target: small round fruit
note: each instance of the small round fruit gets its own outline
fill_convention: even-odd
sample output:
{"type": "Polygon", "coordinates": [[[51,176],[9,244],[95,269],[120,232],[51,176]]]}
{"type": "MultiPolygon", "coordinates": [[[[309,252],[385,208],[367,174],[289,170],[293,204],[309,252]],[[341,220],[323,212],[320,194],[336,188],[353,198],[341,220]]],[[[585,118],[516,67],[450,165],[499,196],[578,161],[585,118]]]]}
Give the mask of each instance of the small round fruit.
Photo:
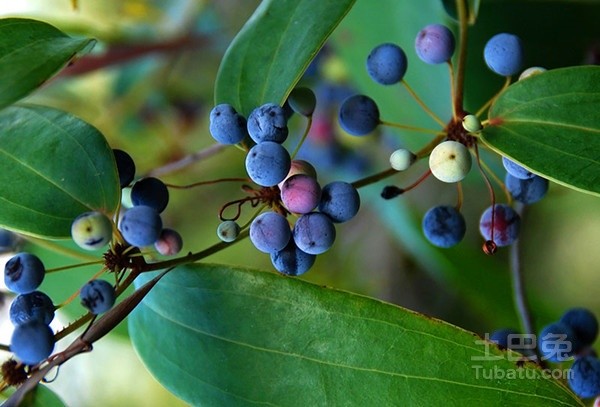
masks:
{"type": "Polygon", "coordinates": [[[107,281],[100,279],[96,279],[88,282],[80,289],[80,296],[81,304],[93,314],[100,314],[106,312],[114,305],[116,298],[115,288],[107,281]]]}
{"type": "Polygon", "coordinates": [[[301,214],[310,212],[318,206],[321,196],[321,188],[316,179],[310,176],[302,174],[298,174],[290,177],[285,180],[281,188],[281,200],[286,209],[292,213],[301,214]]]}
{"type": "Polygon", "coordinates": [[[520,75],[518,79],[519,80],[521,80],[537,75],[546,71],[546,69],[542,67],[532,67],[525,69],[520,75]]]}
{"type": "Polygon", "coordinates": [[[16,250],[19,245],[20,241],[19,236],[15,233],[6,229],[0,228],[0,254],[5,253],[12,252],[16,250]]]}
{"type": "Polygon", "coordinates": [[[36,365],[49,357],[54,349],[55,343],[54,333],[48,325],[37,321],[33,321],[17,326],[14,331],[11,338],[10,349],[20,361],[27,365],[36,365]]]}
{"type": "Polygon", "coordinates": [[[33,321],[37,321],[47,325],[49,325],[53,319],[55,314],[55,308],[52,301],[49,296],[42,292],[38,291],[33,291],[33,292],[18,295],[12,302],[9,311],[9,316],[12,323],[16,326],[33,321]]]}
{"type": "Polygon", "coordinates": [[[334,223],[343,223],[353,218],[358,212],[360,208],[360,196],[356,188],[349,183],[341,181],[335,181],[328,184],[323,188],[319,205],[319,212],[326,214],[334,223]]]}
{"type": "Polygon", "coordinates": [[[569,386],[578,397],[585,398],[591,398],[600,395],[600,362],[595,356],[582,356],[584,357],[577,358],[572,365],[568,377],[568,382],[569,386]]]}
{"type": "Polygon", "coordinates": [[[432,151],[429,158],[429,166],[432,173],[438,180],[448,183],[452,183],[460,181],[465,178],[471,168],[472,162],[471,156],[467,147],[461,143],[452,140],[448,140],[437,145],[432,151]]]}
{"type": "Polygon", "coordinates": [[[232,242],[236,240],[241,230],[240,225],[236,222],[231,220],[227,220],[220,223],[217,229],[217,234],[219,238],[223,241],[228,243],[232,242]]]}
{"type": "Polygon", "coordinates": [[[579,349],[581,345],[577,342],[579,341],[571,327],[566,324],[557,321],[547,325],[543,328],[538,336],[538,348],[541,355],[544,360],[548,360],[552,362],[562,362],[570,359],[574,353],[575,349],[579,349]]]}
{"type": "Polygon", "coordinates": [[[463,128],[467,131],[471,133],[474,133],[479,131],[482,129],[482,125],[480,121],[475,115],[469,114],[464,117],[462,121],[463,128]]]}
{"type": "Polygon", "coordinates": [[[71,228],[71,235],[74,242],[80,247],[87,250],[97,250],[107,245],[112,240],[113,226],[112,221],[105,215],[96,211],[81,213],[73,222],[71,228]]]}
{"type": "Polygon", "coordinates": [[[306,253],[316,255],[323,253],[329,249],[333,245],[336,235],[335,227],[330,218],[325,214],[318,212],[312,212],[307,214],[302,215],[296,222],[293,229],[293,238],[295,243],[299,249],[306,253]]]}
{"type": "Polygon", "coordinates": [[[520,179],[527,179],[531,178],[536,174],[534,174],[525,168],[508,158],[503,156],[502,159],[502,163],[506,171],[513,176],[520,179]]]}
{"type": "Polygon", "coordinates": [[[288,151],[281,145],[275,142],[270,141],[266,141],[255,145],[251,148],[246,157],[245,162],[246,170],[250,178],[257,184],[261,186],[268,187],[274,186],[285,179],[291,167],[291,158],[288,151]]]}
{"type": "Polygon", "coordinates": [[[559,320],[561,322],[571,327],[579,340],[583,346],[591,346],[595,341],[598,335],[599,327],[598,321],[594,314],[588,309],[580,307],[568,309],[559,320]]]}
{"type": "Polygon", "coordinates": [[[464,237],[466,230],[466,224],[463,216],[455,207],[449,206],[437,206],[428,210],[424,216],[422,226],[425,236],[433,245],[444,248],[449,248],[459,243],[464,237]]]}
{"type": "Polygon", "coordinates": [[[4,276],[4,281],[6,286],[9,290],[18,294],[25,294],[36,290],[41,284],[45,275],[45,267],[41,260],[35,255],[25,252],[21,252],[12,257],[5,265],[4,276]]]}
{"type": "Polygon", "coordinates": [[[127,210],[119,223],[119,229],[125,240],[131,245],[140,247],[153,245],[158,239],[163,228],[162,221],[158,212],[153,208],[141,205],[142,206],[135,206],[127,210]]]}
{"type": "Polygon", "coordinates": [[[407,58],[405,52],[398,46],[392,43],[385,43],[379,45],[373,49],[367,57],[366,66],[369,76],[377,83],[384,85],[391,85],[400,82],[403,78],[407,70],[407,58]]]}
{"type": "Polygon", "coordinates": [[[416,160],[416,155],[410,151],[406,149],[401,148],[394,151],[390,156],[389,160],[392,168],[397,171],[403,171],[409,168],[416,160]]]}
{"type": "Polygon", "coordinates": [[[249,235],[251,241],[257,249],[265,253],[272,253],[283,249],[289,242],[291,235],[290,227],[286,218],[278,213],[270,211],[261,214],[253,220],[250,226],[249,235]]]}
{"type": "Polygon", "coordinates": [[[215,140],[223,144],[236,144],[242,141],[247,134],[247,123],[245,118],[237,113],[235,109],[229,104],[219,104],[212,109],[210,113],[210,120],[209,129],[210,133],[215,140]]]}
{"type": "Polygon", "coordinates": [[[516,74],[521,70],[523,62],[523,50],[520,38],[515,35],[505,33],[501,33],[492,37],[486,44],[484,48],[484,59],[488,67],[494,72],[503,76],[511,76],[516,74]]]}
{"type": "Polygon", "coordinates": [[[495,331],[491,333],[489,339],[497,344],[501,347],[505,349],[510,348],[511,342],[510,344],[509,339],[517,336],[520,334],[515,330],[510,328],[504,328],[495,331]]]}
{"type": "Polygon", "coordinates": [[[453,54],[455,49],[455,39],[453,34],[446,26],[439,24],[432,24],[423,28],[418,34],[415,41],[415,49],[418,56],[421,60],[429,64],[439,64],[449,61],[453,54]]]}
{"type": "Polygon", "coordinates": [[[366,135],[372,132],[380,123],[380,115],[378,107],[374,100],[367,96],[358,94],[348,97],[341,104],[339,112],[339,122],[343,130],[352,135],[359,136],[366,135]]]}
{"type": "Polygon", "coordinates": [[[250,136],[256,143],[260,143],[268,141],[281,144],[287,139],[288,133],[287,118],[284,109],[279,105],[272,103],[267,103],[254,109],[248,117],[247,125],[247,129],[250,136]]]}
{"type": "Polygon", "coordinates": [[[513,208],[505,204],[496,204],[487,208],[483,213],[480,219],[480,232],[486,241],[493,241],[498,247],[507,246],[513,243],[518,237],[520,229],[520,217],[513,208]],[[494,219],[492,224],[492,213],[494,219]],[[492,234],[492,226],[493,228],[493,237],[492,234]]]}
{"type": "Polygon", "coordinates": [[[526,179],[520,179],[513,176],[508,172],[505,177],[505,186],[513,198],[518,201],[525,204],[532,204],[542,199],[546,194],[549,188],[549,181],[542,177],[535,175],[533,177],[526,179]]]}
{"type": "Polygon", "coordinates": [[[152,177],[147,177],[136,182],[131,189],[131,201],[134,206],[140,206],[140,205],[152,207],[159,213],[163,212],[167,206],[169,201],[169,192],[167,187],[160,179],[152,177]]]}
{"type": "Polygon", "coordinates": [[[298,276],[307,272],[313,265],[316,259],[316,255],[309,254],[304,252],[297,247],[293,239],[290,239],[286,247],[279,251],[270,254],[272,263],[276,270],[281,273],[290,276],[298,276]]]}
{"type": "Polygon", "coordinates": [[[172,229],[168,228],[164,228],[161,232],[159,238],[154,244],[155,248],[160,255],[168,256],[172,256],[178,254],[182,250],[183,244],[183,240],[180,234],[176,231],[172,229]]]}
{"type": "Polygon", "coordinates": [[[133,180],[135,176],[136,167],[134,161],[130,155],[124,151],[119,149],[113,149],[113,152],[116,164],[121,188],[128,186],[133,180]]]}
{"type": "Polygon", "coordinates": [[[314,92],[310,88],[304,87],[295,87],[291,92],[287,100],[288,103],[291,108],[294,111],[306,117],[312,116],[316,106],[316,97],[314,92]]]}
{"type": "Polygon", "coordinates": [[[298,174],[302,174],[307,175],[317,180],[317,172],[315,168],[312,164],[307,161],[298,159],[291,160],[291,166],[289,171],[286,177],[282,182],[278,183],[278,186],[281,190],[283,184],[286,180],[291,177],[298,174]]]}

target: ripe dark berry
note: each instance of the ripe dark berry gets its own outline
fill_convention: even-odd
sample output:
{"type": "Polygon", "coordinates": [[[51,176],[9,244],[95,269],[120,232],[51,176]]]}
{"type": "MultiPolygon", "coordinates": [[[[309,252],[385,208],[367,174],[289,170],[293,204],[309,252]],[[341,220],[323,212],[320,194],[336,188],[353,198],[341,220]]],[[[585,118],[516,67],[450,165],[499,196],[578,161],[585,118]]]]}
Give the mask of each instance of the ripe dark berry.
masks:
{"type": "Polygon", "coordinates": [[[505,33],[501,33],[492,37],[486,44],[484,50],[484,59],[488,67],[494,72],[503,76],[511,76],[516,74],[522,69],[523,61],[523,52],[521,40],[515,35],[505,33]]]}
{"type": "Polygon", "coordinates": [[[313,212],[302,215],[296,222],[293,229],[293,238],[298,248],[306,253],[315,255],[323,253],[329,249],[333,245],[336,235],[335,227],[330,218],[325,214],[317,212],[313,212]]]}
{"type": "Polygon", "coordinates": [[[378,107],[374,100],[364,95],[353,95],[344,100],[340,106],[339,115],[339,122],[343,130],[352,135],[359,136],[365,135],[370,133],[380,124],[380,115],[378,107]]]}
{"type": "Polygon", "coordinates": [[[73,222],[71,228],[71,235],[74,242],[80,247],[87,250],[97,250],[107,245],[112,240],[113,226],[112,221],[105,215],[96,211],[81,213],[73,222]]]}
{"type": "Polygon", "coordinates": [[[140,247],[153,245],[158,239],[162,230],[162,221],[158,212],[153,207],[143,206],[135,206],[127,210],[119,223],[119,229],[125,240],[131,245],[140,247]]]}
{"type": "Polygon", "coordinates": [[[321,198],[321,188],[316,179],[310,176],[302,174],[296,174],[286,179],[281,186],[281,199],[284,206],[292,213],[302,214],[310,212],[317,207],[321,198]]]}
{"type": "Polygon", "coordinates": [[[511,344],[510,339],[518,335],[518,332],[513,329],[509,328],[500,329],[495,331],[490,334],[490,341],[497,343],[501,347],[505,349],[509,349],[511,344]]]}
{"type": "Polygon", "coordinates": [[[574,349],[580,349],[581,346],[575,333],[570,326],[561,322],[553,322],[544,327],[538,336],[538,348],[543,359],[553,362],[561,362],[569,359],[574,353],[574,349]]]}
{"type": "Polygon", "coordinates": [[[446,26],[439,24],[433,24],[425,27],[418,33],[415,42],[415,49],[418,56],[421,60],[429,64],[438,64],[446,62],[452,57],[455,49],[455,39],[453,34],[446,26]]]}
{"type": "Polygon", "coordinates": [[[561,322],[571,327],[579,340],[584,347],[592,345],[596,339],[599,329],[598,321],[594,314],[589,309],[578,307],[576,308],[571,308],[564,313],[560,319],[561,322]]]}
{"type": "Polygon", "coordinates": [[[400,82],[403,78],[407,70],[407,58],[405,52],[397,45],[390,43],[384,43],[374,48],[367,57],[366,65],[369,76],[376,82],[383,85],[391,85],[400,82]]]}
{"type": "Polygon", "coordinates": [[[576,359],[572,365],[568,377],[568,382],[569,386],[578,397],[585,398],[591,398],[600,395],[600,362],[595,356],[585,356],[576,359]]]}
{"type": "Polygon", "coordinates": [[[288,103],[291,108],[294,111],[304,116],[308,117],[312,116],[316,106],[316,97],[314,92],[310,88],[304,87],[297,87],[292,90],[287,100],[288,103]]]}
{"type": "Polygon", "coordinates": [[[17,326],[14,331],[11,338],[10,349],[22,362],[28,365],[35,365],[46,359],[53,351],[55,343],[54,335],[50,327],[46,324],[37,321],[33,321],[17,326]]]}
{"type": "Polygon", "coordinates": [[[7,288],[12,291],[18,294],[25,294],[34,291],[39,287],[43,280],[45,275],[45,268],[43,263],[37,256],[25,252],[21,252],[12,257],[5,265],[4,276],[4,281],[7,288]]]}
{"type": "Polygon", "coordinates": [[[309,254],[304,252],[298,248],[293,239],[291,238],[286,247],[279,251],[271,253],[270,257],[273,265],[278,272],[291,276],[298,276],[303,274],[311,268],[316,259],[316,255],[309,254]]]}
{"type": "Polygon", "coordinates": [[[505,177],[505,186],[514,199],[525,204],[532,204],[542,199],[546,194],[549,188],[549,181],[542,177],[535,175],[533,177],[526,179],[520,179],[513,176],[508,172],[505,177]]]}
{"type": "Polygon", "coordinates": [[[154,246],[158,253],[165,256],[172,256],[178,254],[182,249],[183,244],[183,240],[181,236],[178,232],[170,228],[166,228],[161,231],[159,238],[155,241],[154,246]]]}
{"type": "Polygon", "coordinates": [[[265,141],[252,147],[248,153],[245,162],[246,170],[250,178],[257,184],[261,186],[268,187],[274,186],[285,179],[291,167],[291,158],[288,151],[278,143],[270,141],[265,141]]]}
{"type": "Polygon", "coordinates": [[[223,144],[236,144],[242,141],[247,134],[247,126],[246,119],[237,113],[233,106],[226,104],[219,104],[212,109],[210,113],[210,122],[209,127],[210,133],[215,140],[223,144]]]}
{"type": "Polygon", "coordinates": [[[520,229],[520,217],[513,208],[505,204],[496,204],[494,207],[494,221],[492,224],[492,206],[488,207],[483,213],[481,217],[479,226],[481,234],[486,241],[493,241],[498,247],[507,246],[513,243],[518,237],[520,229]],[[493,237],[492,234],[492,227],[493,229],[493,237]]]}
{"type": "Polygon", "coordinates": [[[133,206],[140,206],[140,205],[152,207],[160,214],[167,206],[169,201],[169,194],[168,189],[164,183],[159,179],[152,177],[147,177],[136,182],[131,189],[131,198],[133,206]]]}
{"type": "Polygon", "coordinates": [[[256,143],[261,143],[267,141],[282,143],[286,140],[288,135],[287,118],[284,109],[280,106],[273,103],[268,103],[254,109],[249,115],[247,123],[247,129],[250,136],[256,143]]]}
{"type": "Polygon", "coordinates": [[[33,321],[37,321],[47,325],[49,325],[54,318],[55,308],[51,299],[45,293],[38,291],[34,291],[30,293],[18,295],[12,302],[9,311],[9,316],[12,323],[16,326],[33,321]]]}
{"type": "Polygon", "coordinates": [[[251,241],[256,248],[261,251],[267,253],[272,253],[283,249],[289,242],[291,235],[290,227],[286,218],[278,213],[270,211],[261,214],[253,220],[250,226],[249,235],[251,241]]]}
{"type": "Polygon", "coordinates": [[[425,236],[433,245],[444,248],[449,248],[459,243],[464,237],[466,230],[466,224],[463,216],[455,207],[449,206],[436,206],[427,211],[422,222],[422,226],[425,236]]]}
{"type": "Polygon", "coordinates": [[[108,281],[100,279],[96,279],[90,281],[83,286],[80,291],[80,296],[81,304],[93,314],[99,314],[108,311],[114,305],[116,297],[115,289],[108,281]]]}
{"type": "Polygon", "coordinates": [[[329,216],[332,221],[336,223],[340,223],[345,222],[353,218],[358,212],[360,208],[360,196],[356,188],[347,182],[339,181],[335,181],[328,184],[323,188],[319,205],[319,211],[329,216]]]}
{"type": "Polygon", "coordinates": [[[15,233],[6,229],[0,228],[0,253],[5,253],[15,251],[19,243],[19,236],[15,233]]]}
{"type": "Polygon", "coordinates": [[[124,151],[119,149],[113,149],[116,164],[121,188],[128,186],[133,180],[135,176],[136,167],[134,161],[130,155],[124,151]]]}
{"type": "Polygon", "coordinates": [[[513,176],[520,179],[527,179],[531,178],[535,175],[525,168],[513,161],[506,157],[502,157],[502,163],[507,172],[513,176]]]}

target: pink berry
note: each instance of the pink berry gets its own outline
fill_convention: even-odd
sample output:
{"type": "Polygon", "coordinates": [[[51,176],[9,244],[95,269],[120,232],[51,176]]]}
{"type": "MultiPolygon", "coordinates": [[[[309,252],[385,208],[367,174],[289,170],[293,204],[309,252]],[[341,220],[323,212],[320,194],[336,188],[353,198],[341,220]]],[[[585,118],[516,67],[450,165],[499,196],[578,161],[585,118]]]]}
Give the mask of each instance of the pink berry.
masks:
{"type": "Polygon", "coordinates": [[[284,205],[290,212],[295,213],[304,214],[310,212],[318,206],[321,195],[321,188],[317,181],[313,177],[303,174],[297,174],[287,179],[284,183],[281,189],[281,199],[284,205]]]}

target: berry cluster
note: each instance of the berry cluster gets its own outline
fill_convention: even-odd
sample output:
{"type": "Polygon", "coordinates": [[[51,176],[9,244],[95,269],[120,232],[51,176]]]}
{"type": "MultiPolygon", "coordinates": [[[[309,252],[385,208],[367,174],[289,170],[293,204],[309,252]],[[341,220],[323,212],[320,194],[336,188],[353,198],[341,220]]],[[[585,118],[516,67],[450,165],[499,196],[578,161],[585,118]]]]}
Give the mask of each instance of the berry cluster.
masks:
{"type": "MultiPolygon", "coordinates": [[[[360,206],[360,197],[355,187],[343,181],[334,181],[322,187],[317,180],[317,171],[308,161],[294,159],[283,144],[288,138],[288,119],[294,111],[310,119],[315,109],[316,97],[309,88],[299,87],[292,91],[284,107],[271,103],[267,103],[254,109],[246,119],[229,104],[221,104],[214,107],[210,115],[210,132],[218,142],[230,144],[251,140],[252,146],[248,149],[245,161],[246,172],[251,180],[261,188],[257,190],[249,187],[245,188],[253,194],[249,199],[255,206],[262,202],[266,207],[249,222],[249,239],[259,251],[269,254],[276,270],[286,275],[297,276],[307,272],[315,261],[317,255],[325,252],[333,245],[336,235],[335,223],[346,222],[355,216],[360,206]],[[291,226],[290,215],[296,218],[291,226]]],[[[233,242],[244,228],[239,226],[235,220],[222,218],[222,222],[217,229],[218,236],[225,242],[233,242]]]]}

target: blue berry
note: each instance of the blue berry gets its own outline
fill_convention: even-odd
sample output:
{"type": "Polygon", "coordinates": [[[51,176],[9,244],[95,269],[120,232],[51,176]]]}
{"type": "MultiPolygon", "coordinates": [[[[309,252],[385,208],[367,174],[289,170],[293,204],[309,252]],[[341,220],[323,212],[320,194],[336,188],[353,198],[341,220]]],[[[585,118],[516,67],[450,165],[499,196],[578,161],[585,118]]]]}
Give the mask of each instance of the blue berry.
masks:
{"type": "Polygon", "coordinates": [[[291,237],[291,232],[290,227],[286,218],[278,213],[269,211],[261,214],[253,220],[250,226],[249,235],[251,241],[256,248],[261,251],[267,253],[273,253],[283,249],[288,243],[291,237]]]}
{"type": "Polygon", "coordinates": [[[312,116],[316,106],[316,97],[314,92],[310,88],[304,87],[295,87],[291,92],[287,100],[287,104],[292,110],[304,116],[308,117],[312,116]]]}
{"type": "Polygon", "coordinates": [[[365,135],[371,133],[380,123],[380,115],[378,107],[374,100],[364,95],[354,95],[345,99],[340,106],[339,115],[339,122],[343,130],[352,135],[359,136],[365,135]]]}
{"type": "Polygon", "coordinates": [[[514,199],[525,204],[532,204],[542,199],[547,193],[549,186],[549,181],[542,177],[535,175],[531,178],[527,179],[520,179],[513,176],[508,172],[505,177],[505,186],[514,199]]]}
{"type": "Polygon", "coordinates": [[[520,334],[516,330],[509,328],[505,328],[494,331],[490,335],[490,341],[497,343],[501,347],[505,349],[509,349],[511,344],[509,341],[509,336],[513,337],[520,334]]]}
{"type": "Polygon", "coordinates": [[[507,172],[513,176],[520,179],[527,179],[531,178],[535,175],[525,168],[513,161],[506,157],[502,157],[502,163],[507,172]]]}
{"type": "Polygon", "coordinates": [[[80,289],[80,296],[81,304],[93,314],[98,314],[106,312],[114,305],[116,297],[115,289],[108,281],[100,279],[96,279],[88,282],[80,289]]]}
{"type": "Polygon", "coordinates": [[[103,247],[109,243],[112,239],[113,227],[112,221],[105,215],[96,211],[82,213],[74,220],[71,226],[71,235],[74,242],[80,247],[87,250],[95,250],[103,247]]]}
{"type": "Polygon", "coordinates": [[[290,239],[286,247],[279,251],[271,253],[270,257],[273,265],[277,271],[283,274],[291,276],[298,276],[307,272],[313,265],[316,259],[316,255],[309,254],[304,252],[298,248],[293,239],[290,239]]]}
{"type": "Polygon", "coordinates": [[[7,288],[12,291],[18,294],[23,294],[31,292],[37,289],[41,284],[45,275],[45,268],[43,263],[37,256],[25,252],[21,252],[12,257],[5,265],[4,276],[4,281],[7,288]]]}
{"type": "Polygon", "coordinates": [[[293,229],[293,238],[298,248],[306,253],[315,255],[323,253],[329,249],[333,245],[336,235],[335,227],[330,218],[325,214],[318,212],[313,212],[302,215],[296,222],[293,229]]]}
{"type": "Polygon", "coordinates": [[[374,48],[367,57],[366,66],[369,76],[376,82],[383,85],[391,85],[400,82],[403,78],[407,70],[407,58],[405,52],[397,45],[390,43],[384,43],[374,48]]]}
{"type": "Polygon", "coordinates": [[[291,167],[291,158],[288,151],[278,143],[270,141],[265,141],[252,147],[248,153],[245,162],[246,170],[250,178],[257,184],[261,186],[268,187],[274,186],[285,179],[291,167]]]}
{"type": "Polygon", "coordinates": [[[484,50],[484,59],[488,67],[494,72],[503,76],[511,76],[516,74],[522,69],[523,63],[523,53],[522,44],[520,38],[515,35],[505,33],[501,33],[492,37],[486,44],[484,50]]]}
{"type": "Polygon", "coordinates": [[[5,253],[15,251],[19,243],[19,236],[15,233],[6,229],[0,228],[0,253],[5,253]]]}
{"type": "Polygon", "coordinates": [[[247,134],[247,124],[246,120],[242,115],[238,114],[231,104],[219,104],[212,109],[210,113],[209,120],[210,121],[209,128],[210,133],[215,140],[223,144],[236,144],[242,141],[247,134]]]}
{"type": "Polygon", "coordinates": [[[180,234],[175,230],[168,228],[164,228],[161,232],[159,238],[155,241],[154,246],[158,253],[165,256],[172,256],[178,254],[182,249],[183,244],[183,240],[180,234]]]}
{"type": "Polygon", "coordinates": [[[47,325],[49,325],[53,319],[55,314],[55,308],[52,301],[49,296],[42,292],[38,291],[33,291],[33,292],[18,295],[12,302],[9,311],[9,316],[12,323],[16,326],[32,321],[37,321],[47,325]]]}
{"type": "Polygon", "coordinates": [[[284,109],[280,106],[273,103],[268,103],[254,109],[249,115],[247,123],[247,129],[250,136],[256,143],[268,141],[279,143],[283,143],[287,138],[288,134],[287,119],[284,109]]]}
{"type": "Polygon", "coordinates": [[[133,180],[135,176],[136,167],[134,161],[130,155],[124,151],[119,149],[113,149],[114,156],[118,172],[119,179],[121,188],[128,186],[133,180]]]}
{"type": "Polygon", "coordinates": [[[326,185],[321,192],[321,199],[319,205],[319,211],[329,216],[332,221],[338,223],[346,222],[354,217],[358,212],[360,208],[360,196],[356,188],[347,182],[339,181],[335,181],[326,185]]]}
{"type": "Polygon", "coordinates": [[[483,213],[481,217],[479,226],[481,235],[488,241],[492,241],[498,246],[507,246],[513,243],[518,237],[520,229],[520,217],[513,208],[505,204],[497,204],[487,208],[483,213]],[[494,221],[492,224],[492,214],[494,211],[494,221]],[[493,229],[493,237],[492,234],[492,227],[493,229]]]}
{"type": "Polygon", "coordinates": [[[538,349],[543,358],[552,362],[560,362],[568,360],[574,353],[574,349],[580,349],[580,344],[572,328],[568,325],[561,322],[553,322],[544,327],[538,336],[538,349]]]}
{"type": "Polygon", "coordinates": [[[600,362],[595,356],[585,356],[576,359],[572,365],[568,377],[568,382],[569,386],[576,395],[582,398],[591,398],[600,395],[600,362]]]}
{"type": "Polygon", "coordinates": [[[466,224],[463,216],[455,207],[449,206],[436,206],[427,211],[422,221],[422,226],[425,236],[433,245],[444,248],[449,248],[459,243],[464,237],[466,230],[466,224]]]}
{"type": "Polygon", "coordinates": [[[131,198],[133,206],[148,206],[153,208],[160,213],[167,207],[169,200],[169,194],[168,189],[162,181],[153,177],[147,177],[136,182],[131,189],[131,198]]]}
{"type": "Polygon", "coordinates": [[[591,346],[596,339],[599,329],[598,321],[594,314],[589,309],[578,307],[576,308],[571,308],[564,313],[560,319],[561,322],[571,327],[582,346],[591,346]]]}
{"type": "Polygon", "coordinates": [[[10,349],[24,364],[31,365],[35,365],[48,358],[54,349],[55,341],[53,332],[48,325],[37,321],[33,321],[17,326],[14,331],[11,338],[10,349]]]}
{"type": "Polygon", "coordinates": [[[124,239],[131,245],[140,247],[152,245],[159,239],[162,229],[162,221],[158,212],[153,208],[141,205],[142,206],[135,206],[127,210],[119,223],[119,229],[122,234],[124,239]]]}
{"type": "Polygon", "coordinates": [[[418,34],[415,41],[415,49],[418,56],[421,60],[429,64],[439,64],[449,61],[453,54],[455,49],[455,39],[453,34],[446,26],[439,24],[432,24],[423,28],[418,34]]]}

